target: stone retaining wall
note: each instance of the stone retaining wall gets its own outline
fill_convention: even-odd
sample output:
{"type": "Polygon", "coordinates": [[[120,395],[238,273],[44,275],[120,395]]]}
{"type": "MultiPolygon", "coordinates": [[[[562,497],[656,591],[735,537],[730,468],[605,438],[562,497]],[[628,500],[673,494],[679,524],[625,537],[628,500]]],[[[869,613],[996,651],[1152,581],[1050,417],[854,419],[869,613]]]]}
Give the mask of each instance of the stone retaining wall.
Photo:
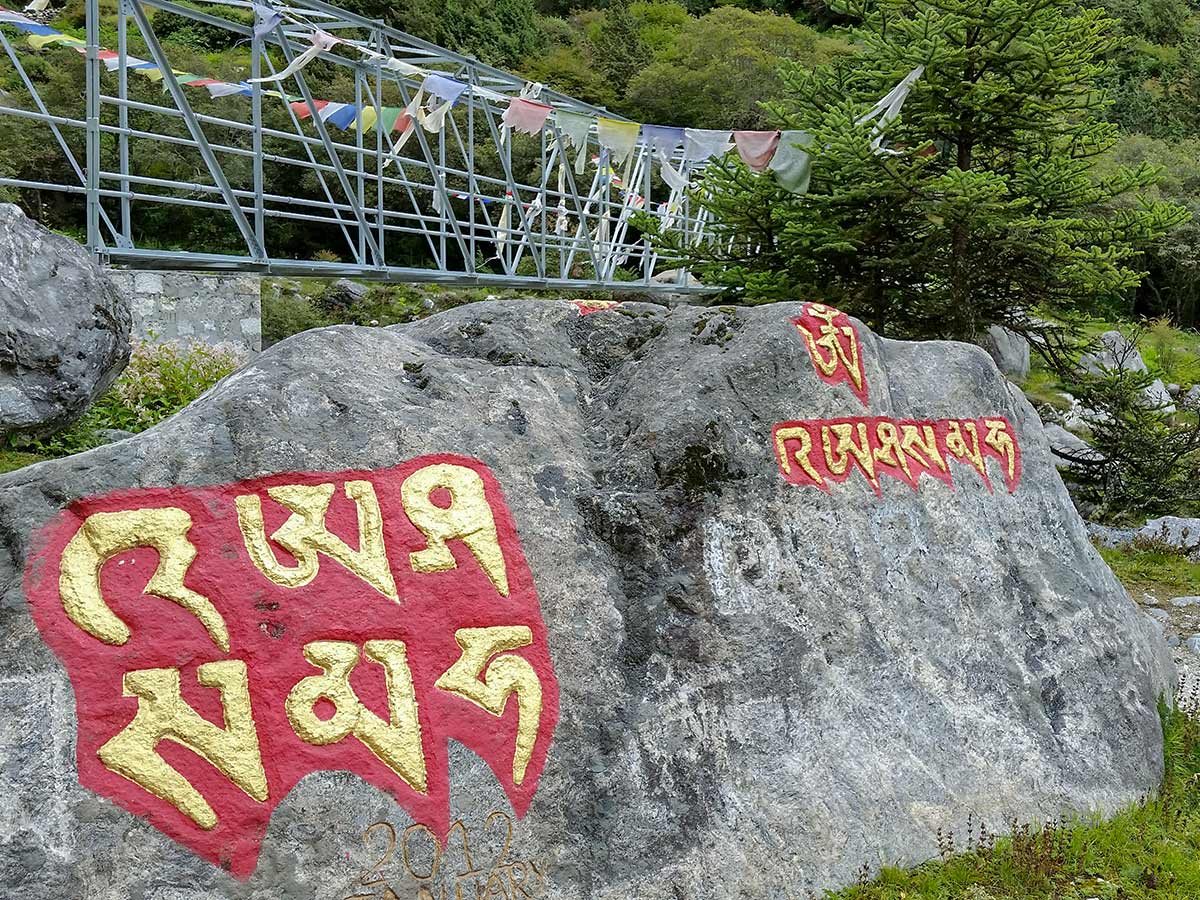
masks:
{"type": "Polygon", "coordinates": [[[133,317],[133,333],[140,337],[153,337],[159,340],[198,340],[210,343],[232,343],[251,352],[261,351],[261,285],[258,276],[247,275],[203,274],[111,269],[107,272],[117,286],[131,298],[133,317]]]}

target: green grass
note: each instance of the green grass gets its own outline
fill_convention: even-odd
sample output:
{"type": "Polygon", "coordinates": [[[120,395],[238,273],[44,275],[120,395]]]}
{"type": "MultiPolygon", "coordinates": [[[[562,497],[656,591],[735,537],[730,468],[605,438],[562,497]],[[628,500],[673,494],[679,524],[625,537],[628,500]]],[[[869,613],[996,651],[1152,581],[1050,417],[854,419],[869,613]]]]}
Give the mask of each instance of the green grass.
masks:
{"type": "Polygon", "coordinates": [[[1130,546],[1111,549],[1099,548],[1102,557],[1124,585],[1133,594],[1150,593],[1162,599],[1179,596],[1200,596],[1200,564],[1191,562],[1180,554],[1153,547],[1130,546]]]}
{"type": "MultiPolygon", "coordinates": [[[[1200,897],[1200,729],[1200,722],[1178,709],[1160,708],[1163,725],[1166,773],[1160,794],[1104,820],[1093,818],[1016,828],[1012,837],[995,838],[985,833],[981,841],[979,822],[970,823],[971,834],[939,835],[943,858],[909,869],[885,869],[872,881],[825,895],[827,900],[1086,900],[1093,897],[1108,900],[1175,900],[1200,897]]],[[[1185,685],[1180,689],[1187,708],[1194,708],[1196,685],[1185,685]]]]}
{"type": "MultiPolygon", "coordinates": [[[[1138,348],[1148,368],[1167,383],[1176,382],[1185,388],[1200,381],[1200,333],[1173,327],[1168,321],[1160,319],[1141,323],[1144,330],[1138,348]]],[[[1086,336],[1096,339],[1103,333],[1110,330],[1119,330],[1128,337],[1135,327],[1127,323],[1118,323],[1094,318],[1082,326],[1086,336]]]]}
{"type": "Polygon", "coordinates": [[[1063,395],[1064,389],[1056,377],[1049,371],[1036,364],[1041,361],[1036,361],[1028,376],[1021,384],[1022,392],[1036,405],[1047,405],[1064,412],[1071,408],[1071,402],[1063,395]]]}
{"type": "Polygon", "coordinates": [[[30,453],[12,451],[0,450],[0,474],[10,472],[31,464],[41,461],[43,457],[30,453]]]}

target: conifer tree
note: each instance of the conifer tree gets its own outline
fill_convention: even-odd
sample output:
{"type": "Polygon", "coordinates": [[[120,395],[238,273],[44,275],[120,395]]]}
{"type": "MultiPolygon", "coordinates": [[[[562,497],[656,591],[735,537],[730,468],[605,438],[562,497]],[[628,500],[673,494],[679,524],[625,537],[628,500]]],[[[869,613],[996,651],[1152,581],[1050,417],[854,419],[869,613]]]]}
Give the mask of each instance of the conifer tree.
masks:
{"type": "Polygon", "coordinates": [[[723,240],[697,248],[684,246],[663,235],[658,240],[690,260],[701,280],[737,291],[748,302],[797,299],[831,302],[890,335],[970,339],[993,322],[1028,332],[1036,309],[1069,314],[1117,300],[1140,281],[1138,251],[1187,218],[1186,210],[1164,202],[1111,203],[1116,198],[1153,185],[1159,172],[1148,163],[1097,176],[1094,161],[1116,141],[1117,127],[1100,118],[1107,101],[1097,86],[1115,39],[1106,14],[1060,0],[846,0],[841,11],[859,18],[861,53],[813,70],[785,64],[786,99],[769,106],[778,125],[812,135],[812,180],[807,195],[788,194],[768,175],[751,174],[733,155],[713,165],[694,198],[713,213],[723,240]],[[870,106],[918,64],[926,66],[897,119],[887,127],[884,153],[872,150],[873,123],[856,124],[870,106]]]}

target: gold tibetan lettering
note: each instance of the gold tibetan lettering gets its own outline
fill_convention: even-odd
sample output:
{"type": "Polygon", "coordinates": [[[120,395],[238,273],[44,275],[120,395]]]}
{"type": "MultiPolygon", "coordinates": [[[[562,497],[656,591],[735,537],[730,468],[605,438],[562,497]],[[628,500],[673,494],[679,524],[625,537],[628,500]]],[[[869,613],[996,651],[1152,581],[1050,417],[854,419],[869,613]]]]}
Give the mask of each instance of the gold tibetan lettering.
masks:
{"type": "Polygon", "coordinates": [[[901,423],[902,444],[905,455],[910,457],[926,468],[931,469],[935,467],[944,473],[948,471],[948,467],[940,448],[934,426],[927,423],[901,423]]]}
{"type": "Polygon", "coordinates": [[[172,740],[207,760],[246,794],[261,803],[268,799],[268,787],[251,710],[246,664],[239,660],[224,660],[199,665],[196,678],[201,685],[219,689],[226,727],[215,726],[182,701],[179,669],[150,669],[127,672],[123,680],[123,694],[139,698],[136,715],[127,727],[99,748],[97,755],[105,766],[174,806],[207,831],[217,825],[217,817],[206,799],[176,770],[167,764],[155,751],[160,740],[172,740]]]}
{"type": "Polygon", "coordinates": [[[456,569],[456,563],[447,541],[454,539],[462,540],[500,594],[507,597],[509,592],[505,562],[499,542],[493,514],[487,499],[483,481],[478,473],[467,467],[450,464],[435,464],[422,468],[406,478],[401,488],[402,500],[406,514],[426,538],[427,548],[410,553],[412,567],[417,572],[428,574],[456,569]],[[448,492],[450,503],[445,507],[437,505],[430,496],[439,489],[448,492]]]}
{"type": "Polygon", "coordinates": [[[983,422],[986,429],[985,443],[999,454],[1005,462],[1007,481],[1011,484],[1015,478],[1016,472],[1016,449],[1015,442],[1008,430],[1008,423],[1002,419],[984,419],[983,422]]]}
{"type": "Polygon", "coordinates": [[[787,453],[786,442],[792,440],[800,442],[800,449],[796,450],[792,457],[805,473],[816,485],[820,486],[824,484],[823,476],[811,465],[810,456],[813,448],[811,435],[806,427],[800,426],[781,428],[776,432],[776,448],[781,467],[785,474],[791,474],[791,462],[787,453]]]}
{"type": "Polygon", "coordinates": [[[359,647],[354,643],[335,641],[318,641],[307,644],[303,651],[307,661],[323,670],[323,674],[306,677],[294,686],[285,702],[285,711],[295,733],[307,743],[318,746],[333,744],[352,734],[415,790],[424,794],[428,788],[416,698],[403,642],[394,640],[372,640],[365,643],[363,651],[368,659],[382,666],[386,674],[389,720],[385,721],[361,704],[348,680],[359,659],[359,647]],[[334,706],[334,714],[326,720],[316,714],[314,707],[322,698],[334,706]]]}
{"type": "Polygon", "coordinates": [[[436,681],[436,687],[472,702],[498,718],[503,714],[508,697],[516,692],[518,704],[518,724],[512,771],[514,784],[519,785],[523,782],[538,734],[542,705],[542,688],[536,672],[528,661],[519,656],[508,654],[499,656],[488,664],[492,656],[532,644],[532,632],[528,626],[499,626],[487,628],[464,628],[456,631],[455,638],[462,651],[461,657],[436,681]]]}
{"type": "Polygon", "coordinates": [[[344,487],[345,495],[354,501],[357,511],[359,534],[359,547],[356,551],[326,529],[325,519],[334,493],[334,484],[304,485],[285,485],[268,488],[267,495],[293,513],[270,537],[297,560],[296,566],[287,566],[279,562],[266,537],[261,498],[255,493],[236,498],[237,519],[248,552],[256,567],[272,582],[290,588],[300,587],[312,582],[319,570],[318,552],[328,556],[365,581],[389,599],[398,601],[398,594],[385,551],[382,516],[374,488],[369,481],[347,481],[344,487]]]}
{"type": "Polygon", "coordinates": [[[229,636],[224,619],[208,599],[184,586],[184,579],[198,552],[186,537],[192,526],[191,516],[181,508],[165,507],[98,513],[89,516],[64,548],[61,559],[59,583],[60,597],[66,614],[77,626],[103,642],[114,645],[126,644],[131,635],[128,626],[108,606],[101,592],[100,574],[105,562],[121,552],[142,547],[152,548],[158,552],[158,563],[143,592],[173,601],[197,618],[219,649],[229,651],[229,636]]]}

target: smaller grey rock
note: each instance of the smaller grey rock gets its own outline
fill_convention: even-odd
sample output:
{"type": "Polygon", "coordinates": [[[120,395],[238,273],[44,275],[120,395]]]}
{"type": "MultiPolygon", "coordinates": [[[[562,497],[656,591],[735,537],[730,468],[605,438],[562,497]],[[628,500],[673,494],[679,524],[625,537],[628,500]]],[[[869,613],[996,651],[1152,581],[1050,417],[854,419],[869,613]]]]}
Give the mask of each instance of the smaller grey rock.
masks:
{"type": "MultiPolygon", "coordinates": [[[[1080,359],[1080,366],[1087,374],[1100,375],[1109,372],[1123,372],[1144,373],[1149,371],[1138,349],[1118,331],[1112,330],[1102,334],[1100,338],[1101,347],[1094,353],[1084,353],[1080,359]]],[[[1173,414],[1176,410],[1172,395],[1161,379],[1155,379],[1144,391],[1147,406],[1158,410],[1164,414],[1173,414]]]]}
{"type": "Polygon", "coordinates": [[[978,342],[992,357],[1001,373],[1012,379],[1023,380],[1029,375],[1031,361],[1030,344],[1022,335],[998,325],[991,325],[978,342]]]}
{"type": "Polygon", "coordinates": [[[1172,414],[1177,410],[1171,394],[1160,378],[1156,379],[1144,391],[1147,406],[1157,409],[1164,414],[1172,414]]]}
{"type": "Polygon", "coordinates": [[[1088,444],[1081,438],[1073,434],[1057,424],[1048,424],[1043,428],[1053,453],[1068,462],[1078,460],[1098,461],[1103,460],[1103,455],[1088,444]]]}
{"type": "Polygon", "coordinates": [[[1181,641],[1178,635],[1171,634],[1166,636],[1166,643],[1169,648],[1175,648],[1180,645],[1181,641]]]}
{"type": "Polygon", "coordinates": [[[0,439],[15,433],[39,437],[56,432],[78,419],[123,370],[129,358],[132,316],[130,298],[119,291],[83,247],[68,238],[56,234],[27,218],[17,206],[0,203],[0,439]]]}
{"type": "Polygon", "coordinates": [[[367,287],[345,278],[341,278],[332,283],[320,296],[317,300],[317,305],[321,308],[327,310],[344,310],[367,296],[369,291],[367,287]]]}
{"type": "Polygon", "coordinates": [[[1062,424],[1067,430],[1075,432],[1089,430],[1098,424],[1105,424],[1112,421],[1112,417],[1106,413],[1083,406],[1078,400],[1073,400],[1072,407],[1063,415],[1062,424]]]}
{"type": "Polygon", "coordinates": [[[1189,391],[1183,396],[1183,403],[1194,408],[1200,408],[1200,383],[1191,387],[1189,391]]]}
{"type": "Polygon", "coordinates": [[[1180,394],[1182,389],[1180,385],[1176,383],[1170,383],[1166,385],[1167,391],[1172,398],[1177,398],[1180,394]]]}
{"type": "Polygon", "coordinates": [[[360,299],[366,296],[369,290],[366,286],[359,284],[348,279],[342,278],[334,282],[333,288],[348,294],[356,299],[360,299]]]}
{"type": "Polygon", "coordinates": [[[1189,650],[1190,651],[1195,654],[1200,655],[1200,635],[1193,635],[1187,639],[1186,645],[1189,650]]]}
{"type": "Polygon", "coordinates": [[[1169,601],[1173,606],[1183,608],[1185,607],[1200,606],[1200,596],[1185,596],[1173,598],[1169,601]]]}
{"type": "Polygon", "coordinates": [[[1146,614],[1155,620],[1164,623],[1170,623],[1170,614],[1167,610],[1159,608],[1155,608],[1144,611],[1146,614]]]}
{"type": "Polygon", "coordinates": [[[1107,548],[1115,548],[1131,545],[1137,533],[1137,529],[1129,528],[1121,528],[1103,525],[1098,523],[1086,522],[1085,526],[1089,535],[1095,543],[1107,548]]]}
{"type": "Polygon", "coordinates": [[[1149,521],[1137,531],[1136,541],[1163,545],[1181,552],[1196,561],[1200,561],[1200,518],[1186,518],[1171,516],[1166,516],[1149,521]]]}
{"type": "Polygon", "coordinates": [[[1118,331],[1112,330],[1101,334],[1100,339],[1101,347],[1094,353],[1083,354],[1080,359],[1080,364],[1086,373],[1097,375],[1112,371],[1147,372],[1147,367],[1139,351],[1118,331]]]}

